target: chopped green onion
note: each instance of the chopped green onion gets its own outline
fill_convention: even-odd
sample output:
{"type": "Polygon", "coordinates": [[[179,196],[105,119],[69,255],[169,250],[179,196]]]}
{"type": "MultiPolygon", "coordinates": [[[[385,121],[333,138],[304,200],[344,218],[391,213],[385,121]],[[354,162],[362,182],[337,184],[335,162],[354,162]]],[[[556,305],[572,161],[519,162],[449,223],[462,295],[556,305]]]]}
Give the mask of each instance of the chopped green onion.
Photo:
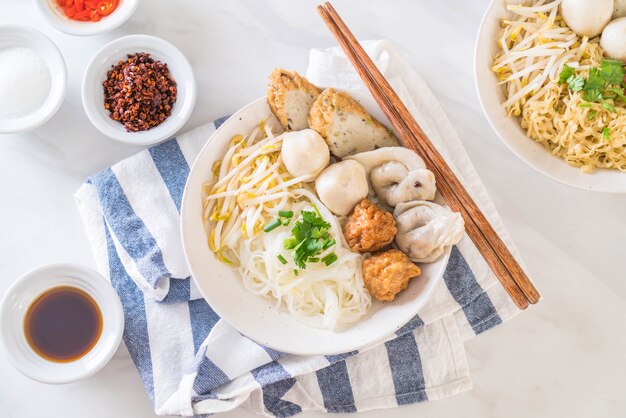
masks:
{"type": "Polygon", "coordinates": [[[298,269],[294,269],[293,272],[295,276],[298,276],[299,275],[299,271],[298,269]]]}
{"type": "Polygon", "coordinates": [[[290,237],[284,240],[284,249],[289,250],[295,248],[298,243],[296,237],[290,237]]]}
{"type": "Polygon", "coordinates": [[[610,139],[610,131],[608,127],[604,127],[602,132],[603,136],[603,138],[607,141],[611,140],[610,139]]]}
{"type": "Polygon", "coordinates": [[[282,210],[278,213],[280,217],[288,218],[292,218],[293,216],[293,211],[286,211],[282,210]]]}
{"type": "Polygon", "coordinates": [[[588,108],[592,107],[592,104],[588,102],[584,102],[586,103],[582,103],[578,104],[578,107],[583,108],[588,108]]]}
{"type": "Polygon", "coordinates": [[[282,222],[278,219],[274,219],[273,221],[264,226],[263,230],[266,232],[269,232],[275,229],[280,226],[281,226],[282,222]]]}
{"type": "Polygon", "coordinates": [[[327,249],[336,244],[336,241],[333,239],[329,239],[324,242],[322,249],[327,249]]]}
{"type": "Polygon", "coordinates": [[[602,105],[603,108],[610,112],[615,113],[616,113],[616,110],[614,106],[607,102],[603,102],[602,105]]]}
{"type": "Polygon", "coordinates": [[[287,260],[281,255],[279,254],[277,257],[280,262],[284,265],[287,264],[287,260]]]}
{"type": "Polygon", "coordinates": [[[316,263],[320,261],[319,257],[312,257],[308,258],[307,262],[316,263]]]}
{"type": "Polygon", "coordinates": [[[597,111],[593,110],[594,111],[590,111],[587,117],[587,120],[590,120],[594,119],[597,113],[597,111]]]}
{"type": "Polygon", "coordinates": [[[326,264],[324,265],[328,266],[333,263],[338,259],[337,255],[333,252],[322,258],[322,261],[326,264]]]}

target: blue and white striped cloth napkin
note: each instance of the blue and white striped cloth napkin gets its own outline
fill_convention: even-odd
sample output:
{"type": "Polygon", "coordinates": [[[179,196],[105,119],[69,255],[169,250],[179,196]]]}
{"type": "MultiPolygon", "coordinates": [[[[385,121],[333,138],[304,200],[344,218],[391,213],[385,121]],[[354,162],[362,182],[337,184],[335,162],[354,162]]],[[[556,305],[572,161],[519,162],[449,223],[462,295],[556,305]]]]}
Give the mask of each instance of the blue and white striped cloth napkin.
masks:
{"type": "MultiPolygon", "coordinates": [[[[464,341],[497,325],[518,312],[469,239],[465,237],[453,250],[445,275],[425,308],[410,322],[385,342],[365,350],[340,355],[303,357],[286,354],[261,346],[238,333],[215,314],[195,289],[186,265],[179,236],[179,213],[184,184],[195,156],[223,119],[141,152],[89,178],[75,195],[101,273],[108,277],[121,298],[125,314],[124,340],[158,414],[191,416],[210,414],[230,410],[241,405],[259,414],[281,417],[291,416],[307,409],[334,412],[354,412],[439,399],[470,389],[472,385],[464,348],[464,341]]],[[[495,227],[509,245],[508,236],[454,130],[428,88],[388,42],[366,42],[366,48],[427,133],[457,172],[495,227]]],[[[365,93],[364,87],[342,54],[336,49],[312,51],[307,76],[313,83],[348,90],[357,96],[365,93]]]]}

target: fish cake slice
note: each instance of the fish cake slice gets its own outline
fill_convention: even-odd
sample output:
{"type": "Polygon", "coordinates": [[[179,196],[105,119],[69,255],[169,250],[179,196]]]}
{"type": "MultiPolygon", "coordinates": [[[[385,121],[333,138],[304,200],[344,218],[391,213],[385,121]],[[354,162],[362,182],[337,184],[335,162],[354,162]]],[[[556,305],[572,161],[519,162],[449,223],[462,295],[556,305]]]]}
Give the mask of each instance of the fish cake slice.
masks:
{"type": "Polygon", "coordinates": [[[308,117],[308,123],[310,127],[320,133],[327,143],[332,154],[340,158],[353,154],[385,147],[398,146],[399,142],[392,132],[369,114],[365,109],[348,94],[329,88],[321,93],[311,108],[308,117]]]}
{"type": "Polygon", "coordinates": [[[273,113],[278,119],[285,130],[290,130],[294,131],[301,130],[308,128],[307,118],[310,108],[320,94],[321,90],[294,71],[292,72],[278,68],[270,73],[267,95],[267,101],[273,113]]]}

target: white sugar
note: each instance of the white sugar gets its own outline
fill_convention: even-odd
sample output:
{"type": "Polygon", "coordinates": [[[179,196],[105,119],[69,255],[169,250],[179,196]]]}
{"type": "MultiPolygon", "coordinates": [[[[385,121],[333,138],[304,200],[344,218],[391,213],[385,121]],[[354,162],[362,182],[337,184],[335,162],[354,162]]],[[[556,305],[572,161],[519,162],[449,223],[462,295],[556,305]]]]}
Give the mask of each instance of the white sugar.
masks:
{"type": "Polygon", "coordinates": [[[0,50],[0,119],[10,119],[17,118],[31,114],[42,106],[49,95],[51,86],[51,76],[49,68],[42,56],[31,49],[23,47],[8,47],[0,50]]]}

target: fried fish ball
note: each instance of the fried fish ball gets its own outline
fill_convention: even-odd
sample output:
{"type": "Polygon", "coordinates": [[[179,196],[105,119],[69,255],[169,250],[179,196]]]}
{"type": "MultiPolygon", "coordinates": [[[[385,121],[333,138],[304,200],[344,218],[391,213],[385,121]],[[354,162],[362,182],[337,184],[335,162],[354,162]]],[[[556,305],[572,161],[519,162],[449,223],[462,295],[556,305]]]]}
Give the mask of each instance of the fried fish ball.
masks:
{"type": "Polygon", "coordinates": [[[410,280],[420,275],[422,271],[401,251],[396,249],[392,249],[387,251],[374,254],[369,258],[363,261],[363,279],[366,288],[375,299],[382,301],[393,301],[396,295],[407,287],[410,280]]]}
{"type": "Polygon", "coordinates": [[[364,253],[376,251],[381,249],[392,242],[397,232],[396,223],[392,214],[379,207],[367,199],[364,199],[356,205],[344,227],[344,235],[348,244],[352,251],[364,253]]]}

